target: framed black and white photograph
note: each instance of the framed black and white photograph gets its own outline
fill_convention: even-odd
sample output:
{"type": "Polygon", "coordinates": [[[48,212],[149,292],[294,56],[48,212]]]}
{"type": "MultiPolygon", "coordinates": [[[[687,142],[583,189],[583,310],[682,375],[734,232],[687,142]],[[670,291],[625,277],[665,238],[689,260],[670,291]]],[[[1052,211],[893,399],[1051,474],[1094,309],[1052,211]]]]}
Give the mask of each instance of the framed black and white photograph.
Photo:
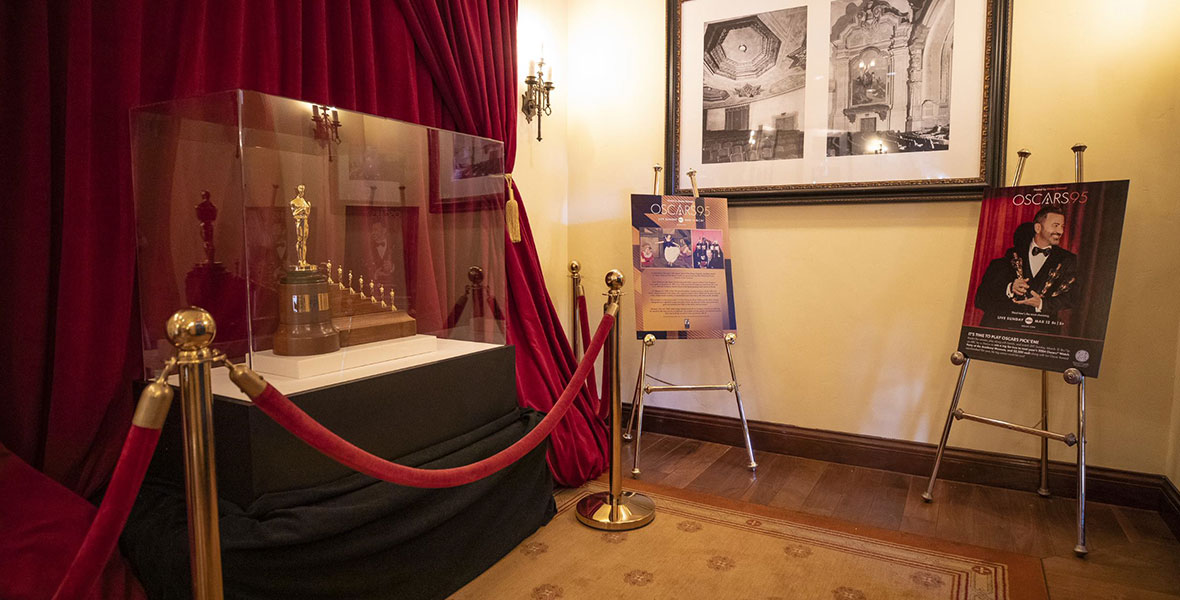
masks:
{"type": "Polygon", "coordinates": [[[504,193],[505,189],[503,144],[495,140],[445,131],[430,130],[428,138],[432,173],[438,185],[438,203],[448,206],[447,210],[481,208],[504,193]]]}
{"type": "Polygon", "coordinates": [[[689,169],[695,169],[701,194],[727,195],[733,204],[766,204],[979,199],[985,186],[1001,184],[1004,157],[1009,0],[757,0],[737,3],[723,0],[669,0],[669,36],[667,153],[668,194],[690,193],[689,169]]]}

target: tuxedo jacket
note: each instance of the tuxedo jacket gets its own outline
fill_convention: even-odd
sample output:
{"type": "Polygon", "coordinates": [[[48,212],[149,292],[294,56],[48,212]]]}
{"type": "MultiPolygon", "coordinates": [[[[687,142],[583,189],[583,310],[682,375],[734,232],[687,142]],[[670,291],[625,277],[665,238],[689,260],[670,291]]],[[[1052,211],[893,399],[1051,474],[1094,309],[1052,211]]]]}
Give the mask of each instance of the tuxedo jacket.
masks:
{"type": "Polygon", "coordinates": [[[708,263],[708,259],[707,252],[702,249],[696,249],[693,254],[694,260],[693,258],[695,268],[703,268],[707,267],[708,263]]]}
{"type": "MultiPolygon", "coordinates": [[[[987,327],[1012,328],[1010,324],[998,320],[998,316],[1016,313],[1037,313],[1034,307],[1015,303],[1008,295],[1008,286],[1018,277],[1012,256],[1018,256],[1024,278],[1029,278],[1031,274],[1030,247],[1023,245],[1019,247],[1011,247],[1000,257],[991,261],[976,291],[974,305],[985,312],[980,326],[987,327]]],[[[1043,295],[1043,302],[1040,314],[1056,319],[1059,312],[1075,306],[1080,293],[1080,282],[1078,278],[1076,255],[1058,246],[1054,246],[1040,269],[1029,281],[1029,289],[1043,295]],[[1057,268],[1057,276],[1051,275],[1057,268]]]]}

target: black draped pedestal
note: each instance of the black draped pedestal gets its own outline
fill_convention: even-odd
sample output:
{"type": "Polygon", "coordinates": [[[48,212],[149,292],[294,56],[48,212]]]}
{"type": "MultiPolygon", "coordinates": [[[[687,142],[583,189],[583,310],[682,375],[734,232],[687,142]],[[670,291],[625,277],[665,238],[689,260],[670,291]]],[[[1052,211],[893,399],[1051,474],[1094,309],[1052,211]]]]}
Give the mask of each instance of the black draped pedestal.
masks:
{"type": "MultiPolygon", "coordinates": [[[[412,599],[444,598],[486,569],[553,516],[555,512],[544,444],[513,465],[481,481],[451,489],[423,490],[392,485],[342,468],[284,431],[253,407],[218,400],[214,412],[219,488],[223,576],[226,598],[367,598],[412,599]]],[[[535,426],[542,414],[516,406],[512,347],[503,347],[290,397],[296,404],[344,438],[373,453],[409,466],[440,468],[461,466],[490,456],[512,444],[535,426]]],[[[187,528],[178,434],[179,412],[174,410],[156,457],[120,542],[150,598],[190,598],[187,528]]]]}

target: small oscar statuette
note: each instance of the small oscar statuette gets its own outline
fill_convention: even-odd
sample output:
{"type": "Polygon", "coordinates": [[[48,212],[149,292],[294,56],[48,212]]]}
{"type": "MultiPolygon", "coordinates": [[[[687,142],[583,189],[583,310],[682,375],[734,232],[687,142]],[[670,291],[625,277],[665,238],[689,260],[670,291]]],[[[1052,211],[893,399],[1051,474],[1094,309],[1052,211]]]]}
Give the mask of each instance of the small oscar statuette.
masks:
{"type": "MultiPolygon", "coordinates": [[[[1040,294],[1042,296],[1048,295],[1049,291],[1058,281],[1061,275],[1062,268],[1062,264],[1058,263],[1050,271],[1048,276],[1042,287],[1040,294]]],[[[1059,293],[1054,295],[1059,295],[1059,293]]]]}
{"type": "Polygon", "coordinates": [[[321,354],[340,349],[339,333],[332,323],[328,276],[306,260],[309,235],[309,223],[311,204],[305,197],[305,185],[297,186],[297,195],[288,203],[296,225],[296,250],[297,264],[290,266],[280,280],[280,290],[279,325],[274,338],[274,351],[275,355],[298,356],[321,354]]]}
{"type": "MultiPolygon", "coordinates": [[[[1024,278],[1023,261],[1019,255],[1014,252],[1013,253],[1010,258],[1010,263],[1016,273],[1016,277],[1022,279],[1024,278]]],[[[1027,294],[1020,294],[1018,295],[1014,295],[1013,300],[1022,300],[1026,298],[1027,294]]]]}

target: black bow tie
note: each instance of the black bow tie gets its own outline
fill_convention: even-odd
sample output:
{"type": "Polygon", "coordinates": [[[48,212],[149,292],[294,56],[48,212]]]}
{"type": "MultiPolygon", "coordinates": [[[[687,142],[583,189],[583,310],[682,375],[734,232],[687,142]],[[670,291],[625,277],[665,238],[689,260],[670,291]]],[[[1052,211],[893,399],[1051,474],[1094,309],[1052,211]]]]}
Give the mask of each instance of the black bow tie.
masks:
{"type": "Polygon", "coordinates": [[[1031,255],[1034,257],[1040,254],[1049,255],[1051,247],[1047,248],[1040,248],[1034,246],[1031,251],[1031,255]]]}

